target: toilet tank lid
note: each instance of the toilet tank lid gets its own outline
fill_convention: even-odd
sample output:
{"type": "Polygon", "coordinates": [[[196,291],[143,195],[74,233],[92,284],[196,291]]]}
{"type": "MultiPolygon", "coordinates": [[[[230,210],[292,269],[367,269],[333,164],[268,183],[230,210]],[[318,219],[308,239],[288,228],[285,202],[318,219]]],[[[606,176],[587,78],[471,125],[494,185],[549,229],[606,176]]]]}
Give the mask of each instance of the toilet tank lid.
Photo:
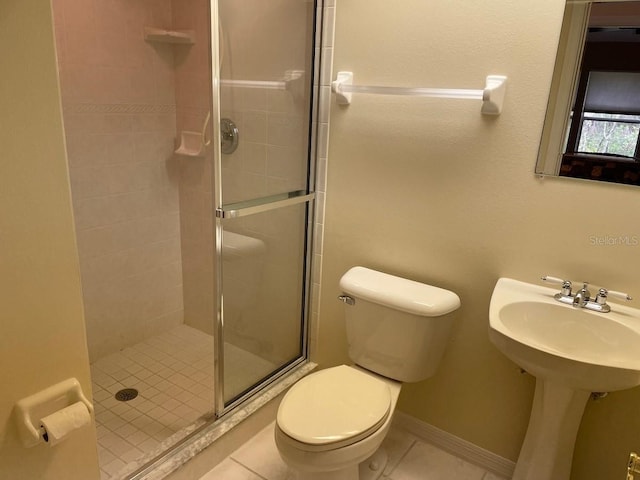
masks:
{"type": "Polygon", "coordinates": [[[343,275],[340,281],[340,288],[348,295],[364,300],[411,314],[430,317],[444,315],[459,308],[460,302],[459,296],[448,290],[395,276],[356,265],[343,275]]]}

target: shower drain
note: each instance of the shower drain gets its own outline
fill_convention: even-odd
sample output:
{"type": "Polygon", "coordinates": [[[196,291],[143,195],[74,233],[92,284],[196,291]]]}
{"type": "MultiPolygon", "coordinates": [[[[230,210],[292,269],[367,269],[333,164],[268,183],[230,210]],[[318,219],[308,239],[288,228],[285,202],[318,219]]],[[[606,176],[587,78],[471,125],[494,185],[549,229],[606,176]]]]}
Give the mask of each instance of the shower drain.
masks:
{"type": "Polygon", "coordinates": [[[125,389],[119,390],[115,395],[115,399],[119,401],[124,401],[122,402],[129,401],[135,399],[138,395],[138,390],[137,390],[133,388],[127,388],[125,389]]]}

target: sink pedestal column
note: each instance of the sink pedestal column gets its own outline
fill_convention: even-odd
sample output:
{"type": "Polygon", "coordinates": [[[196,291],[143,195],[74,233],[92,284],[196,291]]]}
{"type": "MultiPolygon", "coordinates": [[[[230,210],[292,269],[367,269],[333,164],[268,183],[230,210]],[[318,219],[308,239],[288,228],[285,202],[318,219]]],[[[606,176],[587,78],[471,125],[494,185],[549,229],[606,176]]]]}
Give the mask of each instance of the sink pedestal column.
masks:
{"type": "Polygon", "coordinates": [[[586,403],[590,396],[590,392],[572,389],[552,382],[537,378],[532,410],[526,436],[516,466],[512,480],[569,480],[570,476],[573,452],[576,437],[586,403]]]}

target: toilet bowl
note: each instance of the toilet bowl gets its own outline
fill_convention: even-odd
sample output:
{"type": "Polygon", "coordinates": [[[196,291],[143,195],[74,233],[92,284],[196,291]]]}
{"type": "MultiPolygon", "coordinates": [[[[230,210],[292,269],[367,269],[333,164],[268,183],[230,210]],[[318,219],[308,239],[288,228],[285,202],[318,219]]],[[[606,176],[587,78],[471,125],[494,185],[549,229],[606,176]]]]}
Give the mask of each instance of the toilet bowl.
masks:
{"type": "Polygon", "coordinates": [[[375,374],[355,366],[341,365],[312,374],[299,381],[283,400],[278,411],[275,432],[276,444],[282,457],[295,471],[304,472],[299,478],[318,480],[328,478],[339,479],[338,472],[347,469],[351,474],[343,479],[359,478],[357,472],[358,464],[369,458],[377,451],[389,428],[402,383],[375,374]]]}
{"type": "Polygon", "coordinates": [[[361,267],[354,267],[341,278],[340,285],[344,293],[340,298],[345,302],[349,354],[355,365],[341,365],[314,373],[297,382],[286,394],[279,407],[276,421],[275,438],[280,455],[301,480],[373,480],[382,476],[387,455],[379,448],[389,429],[402,383],[420,381],[434,374],[444,352],[452,324],[452,314],[460,305],[459,298],[453,292],[361,267]]]}

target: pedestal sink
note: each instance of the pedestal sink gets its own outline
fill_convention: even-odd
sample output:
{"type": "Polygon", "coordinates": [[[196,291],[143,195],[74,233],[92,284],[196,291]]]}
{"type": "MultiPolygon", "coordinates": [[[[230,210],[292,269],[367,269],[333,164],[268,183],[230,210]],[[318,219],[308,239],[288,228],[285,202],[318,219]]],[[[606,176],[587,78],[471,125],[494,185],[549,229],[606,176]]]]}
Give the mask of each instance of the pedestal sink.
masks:
{"type": "Polygon", "coordinates": [[[592,392],[607,392],[631,388],[640,385],[640,310],[617,304],[611,304],[612,312],[600,313],[557,302],[553,297],[557,290],[502,277],[495,286],[490,305],[489,338],[501,352],[536,378],[536,389],[527,433],[515,469],[513,480],[569,480],[575,439],[586,403],[592,392]]]}

